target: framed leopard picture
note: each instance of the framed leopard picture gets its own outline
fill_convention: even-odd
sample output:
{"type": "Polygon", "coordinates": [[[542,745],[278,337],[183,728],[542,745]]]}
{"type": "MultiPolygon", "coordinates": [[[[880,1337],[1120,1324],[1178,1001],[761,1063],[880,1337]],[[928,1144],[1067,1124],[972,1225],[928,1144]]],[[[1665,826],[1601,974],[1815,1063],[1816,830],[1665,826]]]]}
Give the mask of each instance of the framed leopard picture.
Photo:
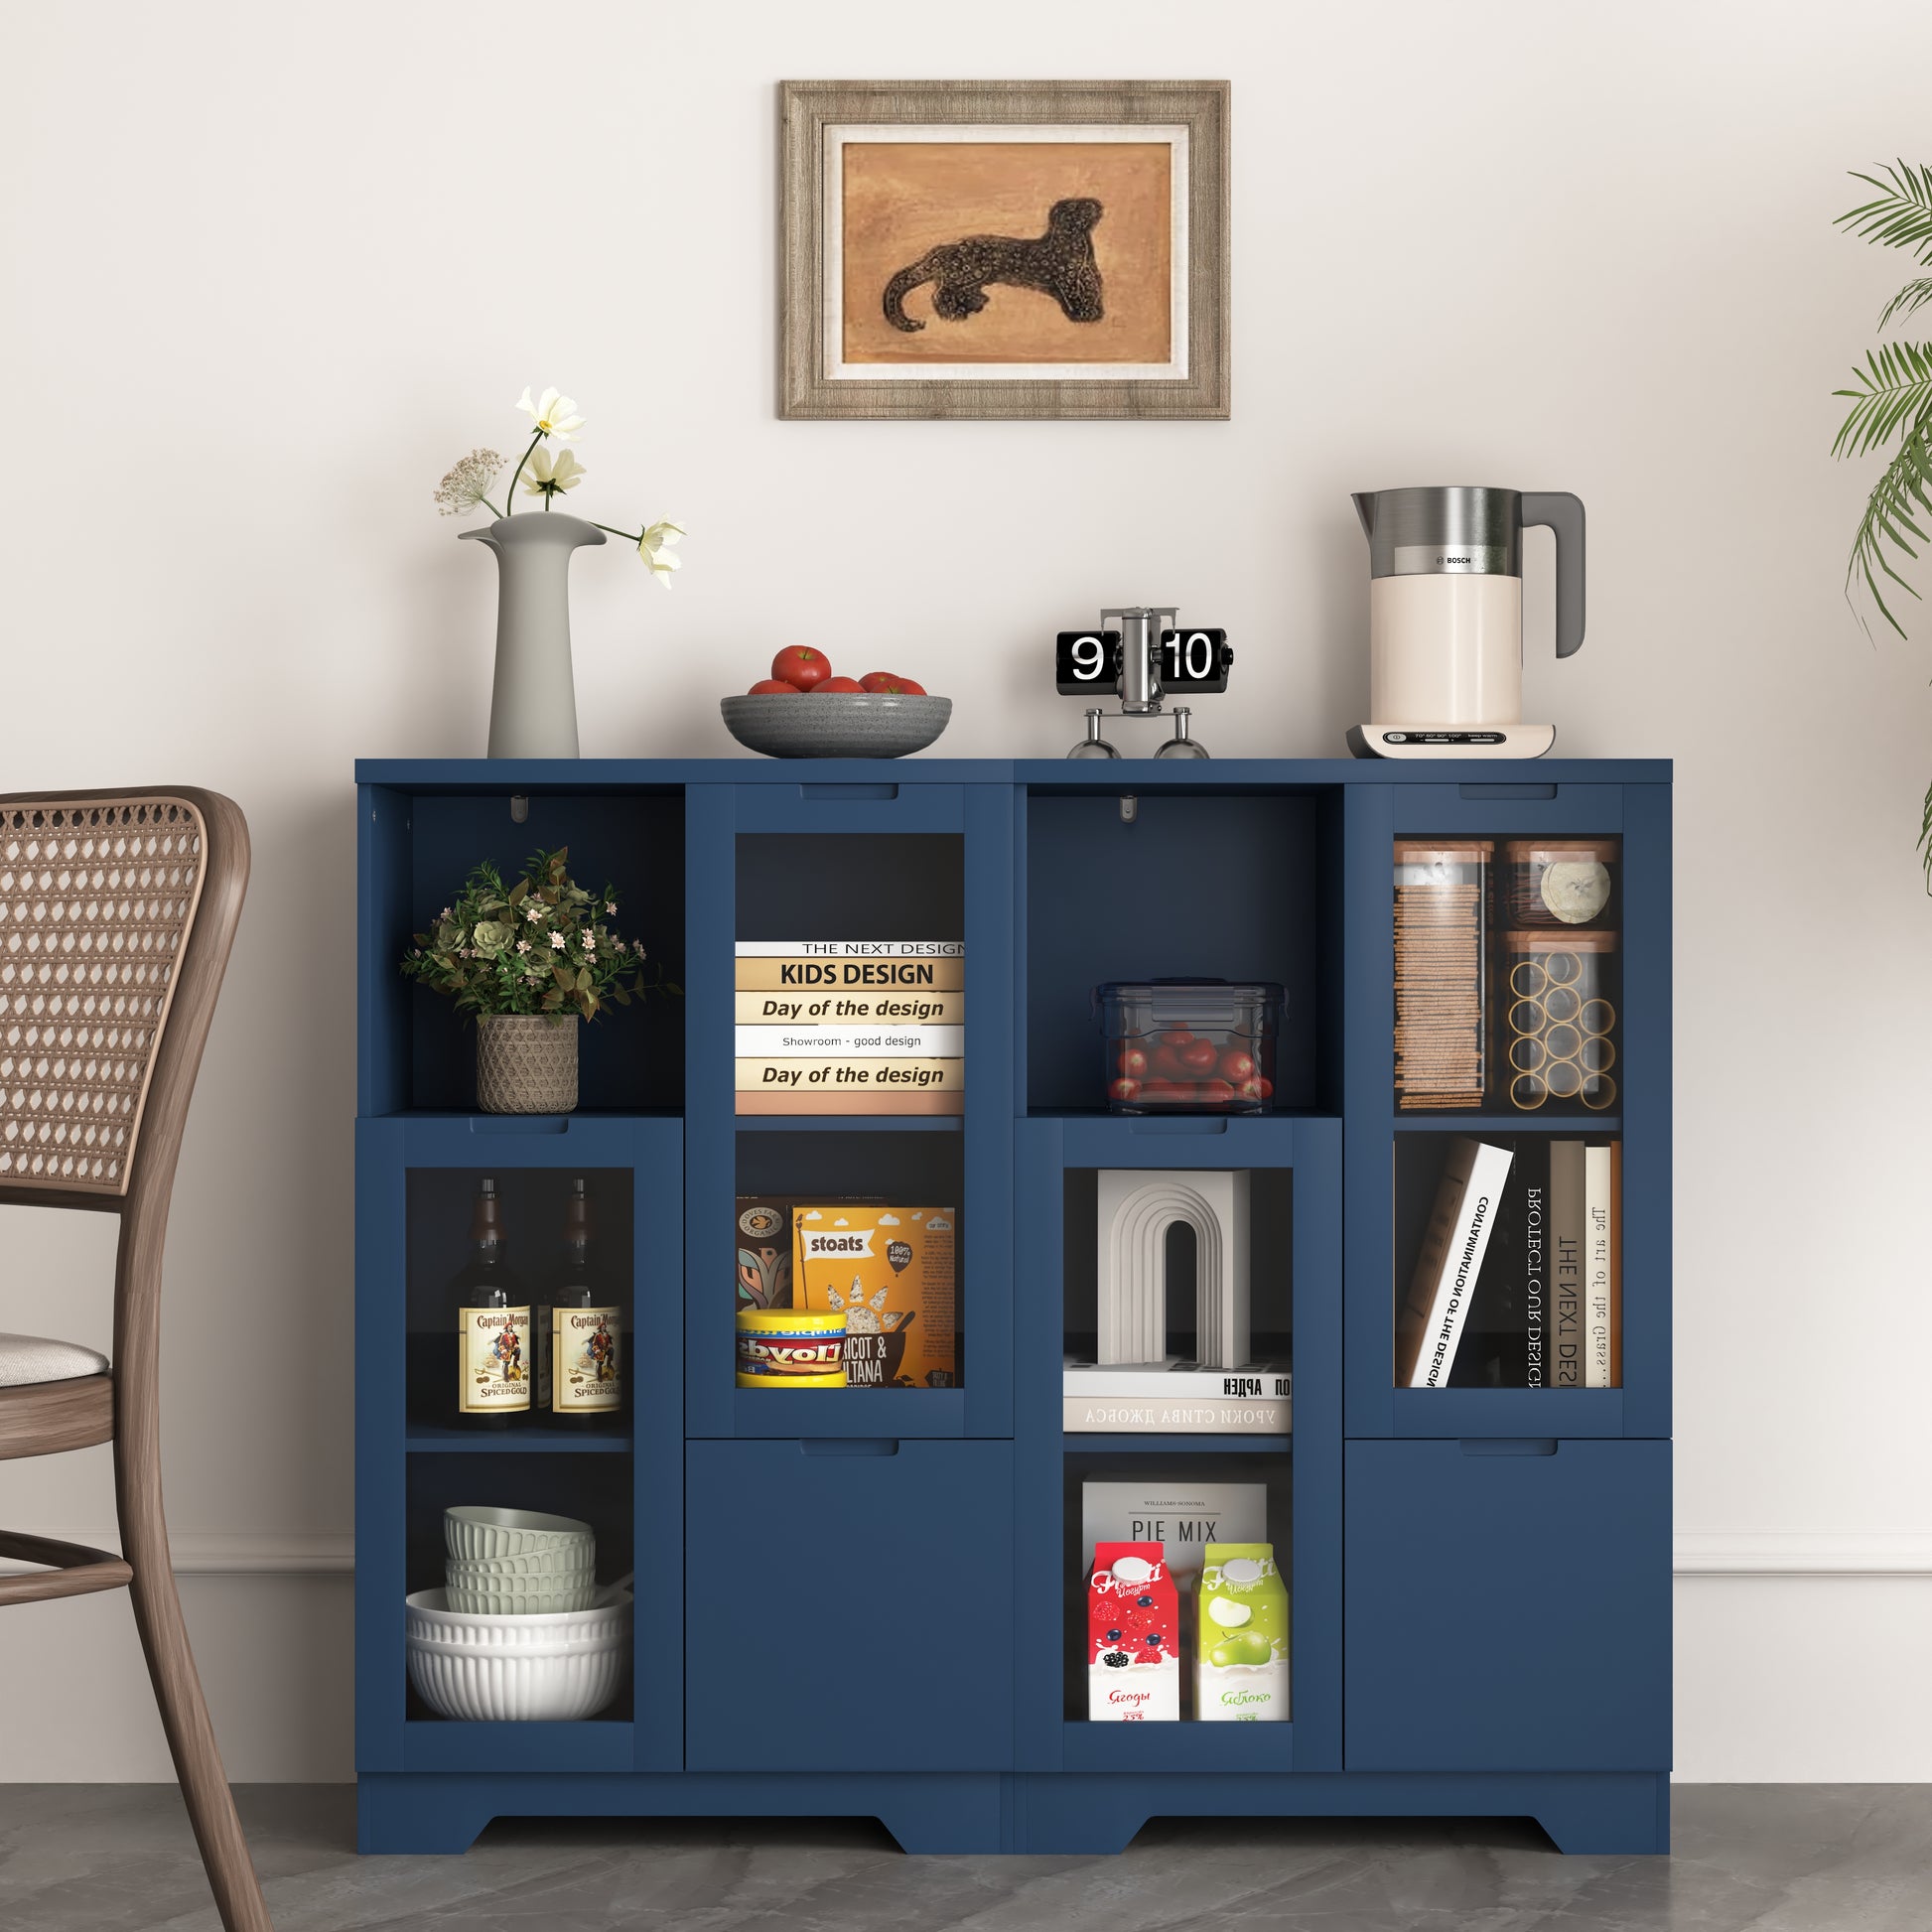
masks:
{"type": "Polygon", "coordinates": [[[789,81],[781,83],[783,270],[779,413],[786,418],[1227,419],[1229,412],[1228,280],[1228,84],[1223,81],[789,81]]]}

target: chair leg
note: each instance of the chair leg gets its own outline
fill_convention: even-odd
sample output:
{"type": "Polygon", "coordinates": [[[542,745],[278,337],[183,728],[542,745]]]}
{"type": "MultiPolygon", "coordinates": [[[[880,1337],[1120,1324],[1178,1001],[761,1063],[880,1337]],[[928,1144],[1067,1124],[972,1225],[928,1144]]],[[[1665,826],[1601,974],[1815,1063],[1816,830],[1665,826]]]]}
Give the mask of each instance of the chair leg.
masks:
{"type": "Polygon", "coordinates": [[[158,1470],[131,1468],[120,1456],[117,1441],[118,1481],[123,1550],[134,1571],[130,1587],[136,1620],[173,1760],[217,1908],[226,1932],[274,1932],[227,1783],[187,1635],[173,1574],[162,1513],[158,1470]]]}

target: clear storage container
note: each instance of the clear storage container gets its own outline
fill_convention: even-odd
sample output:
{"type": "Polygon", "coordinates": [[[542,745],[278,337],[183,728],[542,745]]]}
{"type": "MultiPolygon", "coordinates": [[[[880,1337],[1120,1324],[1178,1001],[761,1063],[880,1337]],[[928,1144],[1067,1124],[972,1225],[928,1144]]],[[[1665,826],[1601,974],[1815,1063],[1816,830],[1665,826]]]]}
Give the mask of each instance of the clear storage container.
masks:
{"type": "Polygon", "coordinates": [[[1256,1114],[1273,1111],[1276,1042],[1285,996],[1279,984],[1175,979],[1102,984],[1092,996],[1105,1035],[1103,1078],[1111,1110],[1118,1113],[1200,1112],[1256,1114]]]}
{"type": "Polygon", "coordinates": [[[1617,1096],[1617,934],[1586,929],[1565,931],[1511,931],[1505,939],[1498,1041],[1509,1104],[1518,1111],[1534,1111],[1548,1105],[1556,1109],[1603,1112],[1614,1107],[1617,1096]]]}
{"type": "Polygon", "coordinates": [[[1612,927],[1617,923],[1614,901],[1620,856],[1618,839],[1608,837],[1520,840],[1506,842],[1503,849],[1503,889],[1506,899],[1504,915],[1510,927],[1612,927]]]}
{"type": "Polygon", "coordinates": [[[1395,1086],[1398,1109],[1471,1111],[1482,1107],[1486,1091],[1485,954],[1487,874],[1494,851],[1494,841],[1405,839],[1394,843],[1395,1086]]]}

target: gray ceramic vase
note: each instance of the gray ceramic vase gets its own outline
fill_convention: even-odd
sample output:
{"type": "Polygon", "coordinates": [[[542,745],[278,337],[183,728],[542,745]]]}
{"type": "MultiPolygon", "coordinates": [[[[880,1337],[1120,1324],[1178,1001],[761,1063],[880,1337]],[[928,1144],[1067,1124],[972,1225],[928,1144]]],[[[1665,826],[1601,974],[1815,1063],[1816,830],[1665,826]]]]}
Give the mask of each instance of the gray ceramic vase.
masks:
{"type": "Polygon", "coordinates": [[[569,621],[568,573],[571,554],[578,547],[606,543],[605,534],[592,524],[565,514],[539,511],[514,515],[460,535],[486,543],[496,555],[499,573],[499,604],[487,757],[494,759],[576,759],[579,753],[569,621]]]}

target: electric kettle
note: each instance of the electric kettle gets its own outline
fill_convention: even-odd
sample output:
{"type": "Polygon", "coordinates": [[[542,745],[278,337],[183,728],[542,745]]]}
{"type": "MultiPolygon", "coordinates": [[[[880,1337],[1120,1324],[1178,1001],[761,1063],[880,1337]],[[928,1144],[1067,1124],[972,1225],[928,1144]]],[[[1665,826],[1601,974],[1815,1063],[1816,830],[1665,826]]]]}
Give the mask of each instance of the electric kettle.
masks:
{"type": "Polygon", "coordinates": [[[1521,533],[1524,526],[1547,525],[1557,536],[1556,655],[1566,658],[1582,647],[1585,623],[1585,511],[1577,495],[1476,486],[1404,487],[1353,495],[1370,546],[1370,724],[1349,729],[1348,744],[1356,756],[1391,758],[1538,758],[1554,743],[1555,726],[1522,724],[1522,612],[1521,533]]]}

